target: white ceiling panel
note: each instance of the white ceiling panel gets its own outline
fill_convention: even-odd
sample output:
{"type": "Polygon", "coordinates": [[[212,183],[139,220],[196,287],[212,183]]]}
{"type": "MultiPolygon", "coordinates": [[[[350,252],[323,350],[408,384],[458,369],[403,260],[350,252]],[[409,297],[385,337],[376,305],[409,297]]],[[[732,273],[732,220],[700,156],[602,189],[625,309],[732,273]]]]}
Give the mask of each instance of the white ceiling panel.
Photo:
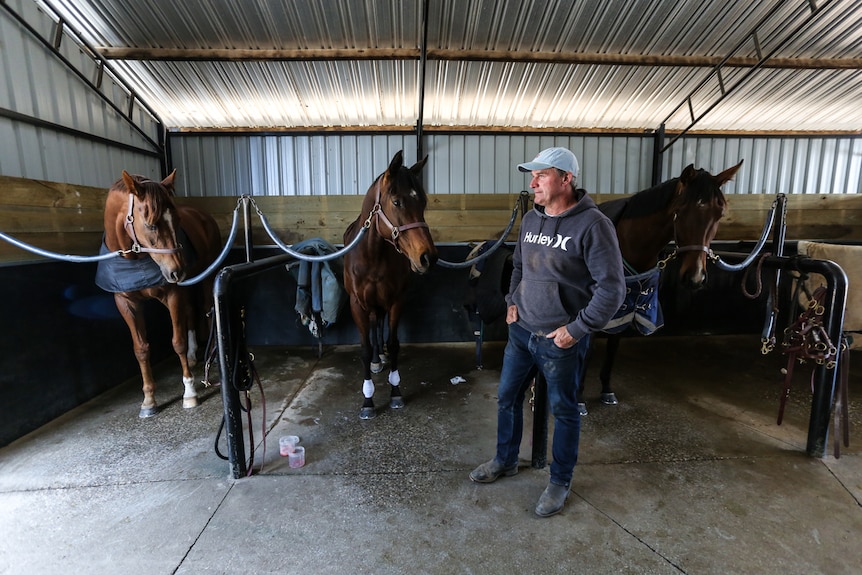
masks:
{"type": "Polygon", "coordinates": [[[858,0],[610,0],[604,1],[546,0],[507,1],[415,0],[182,0],[34,0],[68,24],[172,130],[412,129],[420,119],[425,129],[654,130],[664,122],[667,130],[862,132],[862,3],[858,0]],[[718,75],[714,66],[727,57],[718,75]]]}

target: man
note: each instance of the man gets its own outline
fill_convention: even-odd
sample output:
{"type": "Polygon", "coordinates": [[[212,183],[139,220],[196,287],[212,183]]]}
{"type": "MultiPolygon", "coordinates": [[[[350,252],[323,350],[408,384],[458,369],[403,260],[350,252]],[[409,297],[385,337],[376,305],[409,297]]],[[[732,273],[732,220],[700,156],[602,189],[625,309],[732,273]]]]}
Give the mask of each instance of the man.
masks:
{"type": "Polygon", "coordinates": [[[561,512],[568,496],[574,467],[577,462],[580,430],[576,376],[589,344],[587,335],[603,328],[622,304],[625,293],[623,266],[614,226],[585,191],[576,187],[579,170],[577,160],[571,150],[556,147],[543,150],[532,162],[520,164],[518,170],[533,174],[530,185],[534,193],[534,209],[524,215],[513,259],[514,268],[506,300],[509,331],[498,390],[498,428],[496,456],[471,472],[470,477],[474,482],[487,483],[516,474],[523,427],[523,404],[526,391],[538,369],[547,381],[548,398],[554,420],[550,482],[538,501],[535,511],[542,518],[561,512]]]}

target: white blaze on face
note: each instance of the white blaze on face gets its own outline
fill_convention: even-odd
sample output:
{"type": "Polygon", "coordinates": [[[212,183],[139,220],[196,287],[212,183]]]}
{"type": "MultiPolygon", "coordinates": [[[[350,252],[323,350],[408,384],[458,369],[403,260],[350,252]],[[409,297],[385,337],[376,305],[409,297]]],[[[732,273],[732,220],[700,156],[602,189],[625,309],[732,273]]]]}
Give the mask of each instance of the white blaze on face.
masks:
{"type": "Polygon", "coordinates": [[[166,211],[162,216],[162,220],[165,224],[170,230],[173,236],[176,237],[176,231],[173,219],[173,215],[170,211],[166,211]]]}

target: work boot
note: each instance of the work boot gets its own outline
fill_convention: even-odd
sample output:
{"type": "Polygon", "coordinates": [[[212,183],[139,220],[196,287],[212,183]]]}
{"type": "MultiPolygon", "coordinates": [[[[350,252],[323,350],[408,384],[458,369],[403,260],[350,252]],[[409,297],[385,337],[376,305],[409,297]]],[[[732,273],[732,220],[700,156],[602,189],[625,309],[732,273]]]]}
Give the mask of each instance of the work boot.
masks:
{"type": "Polygon", "coordinates": [[[489,461],[480,465],[470,473],[470,479],[475,482],[482,483],[490,483],[495,481],[501,476],[509,477],[517,474],[518,470],[517,464],[507,468],[498,463],[495,458],[489,461]]]}
{"type": "Polygon", "coordinates": [[[541,517],[548,517],[559,513],[563,508],[569,493],[569,487],[550,483],[540,497],[534,512],[541,517]]]}

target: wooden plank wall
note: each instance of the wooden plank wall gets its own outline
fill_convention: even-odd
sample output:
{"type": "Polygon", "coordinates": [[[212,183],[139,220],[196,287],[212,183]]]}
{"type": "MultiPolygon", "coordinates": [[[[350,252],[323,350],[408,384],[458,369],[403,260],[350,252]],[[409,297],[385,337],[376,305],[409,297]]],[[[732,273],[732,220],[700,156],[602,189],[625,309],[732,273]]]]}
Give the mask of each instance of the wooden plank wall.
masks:
{"type": "MultiPolygon", "coordinates": [[[[103,208],[107,190],[59,183],[0,176],[0,231],[30,245],[58,254],[96,255],[101,241],[103,208]]],[[[283,197],[262,196],[253,198],[257,209],[264,214],[270,226],[284,243],[290,244],[313,237],[321,237],[334,244],[341,244],[343,231],[358,215],[362,198],[358,196],[321,196],[283,197]]],[[[508,194],[431,195],[426,216],[435,241],[441,243],[478,241],[497,238],[506,228],[518,199],[518,193],[508,194]]],[[[853,243],[862,242],[862,195],[790,195],[788,199],[786,240],[791,241],[803,239],[853,243]]],[[[729,209],[719,228],[717,240],[755,240],[759,238],[766,216],[776,197],[764,195],[730,195],[729,209]]],[[[227,238],[238,198],[178,198],[178,202],[197,206],[213,213],[227,238]]],[[[0,239],[0,262],[33,261],[42,258],[0,239]]],[[[256,245],[272,245],[253,206],[251,211],[253,238],[256,245]]],[[[599,202],[620,197],[597,194],[594,199],[599,202]]],[[[517,236],[519,217],[508,239],[514,241],[517,236]]],[[[236,241],[243,241],[241,232],[236,241]]]]}

